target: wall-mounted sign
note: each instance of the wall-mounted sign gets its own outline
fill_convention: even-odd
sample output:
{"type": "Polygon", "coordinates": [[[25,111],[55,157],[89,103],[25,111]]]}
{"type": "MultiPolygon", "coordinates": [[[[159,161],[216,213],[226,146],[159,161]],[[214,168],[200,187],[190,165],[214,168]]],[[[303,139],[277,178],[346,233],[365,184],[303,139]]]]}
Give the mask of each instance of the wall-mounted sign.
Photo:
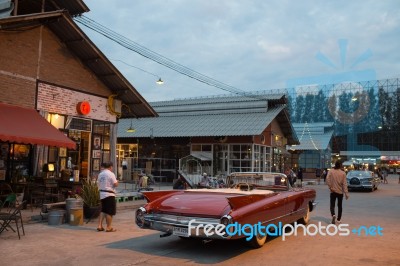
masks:
{"type": "Polygon", "coordinates": [[[77,104],[77,112],[80,114],[84,115],[88,115],[90,113],[91,109],[90,103],[87,101],[82,101],[77,104]]]}

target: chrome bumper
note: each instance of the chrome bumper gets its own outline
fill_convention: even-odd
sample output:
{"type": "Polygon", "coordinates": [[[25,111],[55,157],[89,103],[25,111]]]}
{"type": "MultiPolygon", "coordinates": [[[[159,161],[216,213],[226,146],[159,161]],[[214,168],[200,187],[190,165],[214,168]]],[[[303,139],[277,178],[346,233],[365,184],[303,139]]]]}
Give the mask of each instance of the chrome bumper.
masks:
{"type": "Polygon", "coordinates": [[[374,184],[368,184],[352,185],[348,184],[348,188],[357,188],[361,189],[365,188],[372,189],[373,185],[374,184]]]}
{"type": "Polygon", "coordinates": [[[216,234],[214,229],[218,226],[222,226],[220,219],[193,217],[182,216],[163,214],[149,214],[145,212],[144,208],[140,209],[136,212],[136,224],[142,228],[155,230],[167,233],[161,236],[175,235],[183,237],[199,238],[206,239],[230,239],[232,236],[221,236],[221,234],[216,234]]]}
{"type": "Polygon", "coordinates": [[[152,221],[148,220],[148,226],[144,227],[150,229],[159,231],[164,232],[169,235],[174,235],[184,237],[192,238],[211,239],[229,239],[232,237],[230,236],[222,236],[215,233],[215,231],[210,231],[206,234],[204,230],[204,226],[196,228],[191,228],[190,232],[188,226],[183,226],[179,224],[171,224],[158,221],[152,221]]]}

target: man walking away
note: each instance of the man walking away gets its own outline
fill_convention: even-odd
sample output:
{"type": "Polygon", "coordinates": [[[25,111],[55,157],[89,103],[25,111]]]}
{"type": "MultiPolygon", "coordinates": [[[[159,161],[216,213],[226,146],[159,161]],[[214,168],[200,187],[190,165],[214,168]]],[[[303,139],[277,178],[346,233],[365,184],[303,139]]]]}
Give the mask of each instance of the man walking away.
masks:
{"type": "Polygon", "coordinates": [[[338,210],[337,223],[341,224],[342,210],[343,194],[345,194],[346,200],[349,198],[347,183],[345,171],[341,170],[343,164],[339,161],[336,161],[334,168],[328,172],[327,179],[327,184],[330,190],[330,210],[332,217],[332,224],[336,224],[336,219],[335,210],[336,198],[338,201],[338,210]]]}
{"type": "Polygon", "coordinates": [[[299,180],[300,180],[300,187],[302,187],[303,179],[303,169],[301,168],[299,168],[298,173],[297,175],[299,180]]]}

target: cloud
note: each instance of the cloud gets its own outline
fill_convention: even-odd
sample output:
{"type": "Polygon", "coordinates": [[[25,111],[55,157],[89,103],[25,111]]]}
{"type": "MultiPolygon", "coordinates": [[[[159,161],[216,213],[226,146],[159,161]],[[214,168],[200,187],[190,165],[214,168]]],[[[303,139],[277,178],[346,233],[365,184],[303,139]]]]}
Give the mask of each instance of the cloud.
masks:
{"type": "MultiPolygon", "coordinates": [[[[246,1],[232,0],[213,1],[209,0],[132,0],[109,1],[105,0],[85,0],[91,10],[86,16],[140,44],[180,64],[224,83],[245,91],[280,88],[290,79],[305,76],[312,76],[330,73],[335,70],[317,60],[314,56],[320,51],[340,67],[340,51],[338,47],[338,39],[348,39],[348,49],[346,61],[348,67],[361,54],[369,48],[374,56],[357,65],[357,69],[375,69],[379,79],[397,76],[400,72],[399,58],[400,28],[400,6],[397,0],[379,1],[344,1],[320,2],[311,0],[299,1],[280,0],[270,1],[250,0],[246,1]]],[[[220,94],[227,92],[204,84],[180,74],[124,48],[89,30],[84,29],[97,46],[110,58],[121,59],[129,63],[161,76],[165,82],[164,87],[155,86],[153,76],[119,64],[115,64],[140,93],[149,101],[220,94]]]]}
{"type": "Polygon", "coordinates": [[[266,57],[268,58],[272,58],[275,60],[283,59],[286,58],[291,55],[291,51],[290,47],[284,45],[276,44],[269,43],[269,42],[264,40],[260,40],[257,44],[264,52],[266,57]]]}

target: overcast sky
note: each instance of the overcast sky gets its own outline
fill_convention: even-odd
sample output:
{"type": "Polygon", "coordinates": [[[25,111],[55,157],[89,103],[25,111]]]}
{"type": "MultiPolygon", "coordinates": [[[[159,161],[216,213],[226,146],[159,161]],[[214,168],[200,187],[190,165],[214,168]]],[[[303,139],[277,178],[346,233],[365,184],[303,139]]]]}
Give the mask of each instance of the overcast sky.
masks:
{"type": "MultiPolygon", "coordinates": [[[[241,0],[119,0],[115,1],[103,0],[84,0],[91,11],[83,15],[141,45],[195,71],[243,91],[254,91],[286,88],[291,81],[306,77],[327,76],[348,72],[369,70],[371,79],[400,78],[400,0],[347,1],[333,1],[241,0]],[[347,44],[340,49],[339,40],[347,44]]],[[[119,45],[92,30],[80,25],[92,40],[141,94],[148,102],[225,94],[226,91],[204,84],[167,68],[119,45]],[[162,78],[166,82],[162,85],[155,84],[156,77],[134,67],[140,68],[162,78]]]]}

